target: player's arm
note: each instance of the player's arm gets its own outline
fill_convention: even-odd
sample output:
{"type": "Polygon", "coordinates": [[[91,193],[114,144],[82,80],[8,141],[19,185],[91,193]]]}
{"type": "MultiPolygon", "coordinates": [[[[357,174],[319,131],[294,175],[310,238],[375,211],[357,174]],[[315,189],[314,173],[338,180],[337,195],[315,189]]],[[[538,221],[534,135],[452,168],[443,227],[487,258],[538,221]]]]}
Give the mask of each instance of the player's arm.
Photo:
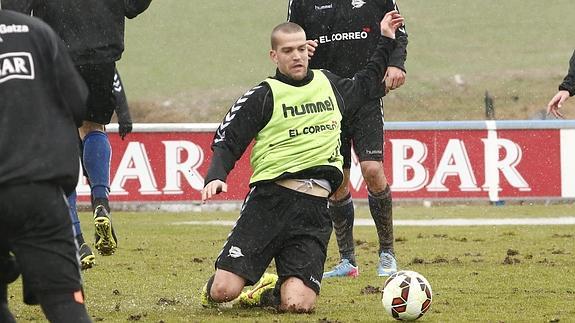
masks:
{"type": "Polygon", "coordinates": [[[574,96],[575,94],[575,50],[570,60],[570,64],[569,68],[568,73],[559,87],[559,90],[569,91],[570,96],[574,96]]]}
{"type": "Polygon", "coordinates": [[[381,22],[381,36],[374,53],[364,68],[356,73],[352,79],[338,77],[328,72],[325,72],[328,77],[334,86],[341,95],[344,102],[344,109],[352,108],[362,106],[369,101],[380,96],[381,88],[381,81],[388,65],[392,50],[395,48],[395,30],[403,23],[403,18],[395,11],[391,11],[385,15],[381,22]]]}
{"type": "Polygon", "coordinates": [[[559,90],[551,100],[548,104],[547,109],[547,114],[552,114],[556,117],[561,118],[565,117],[559,110],[564,102],[571,96],[575,95],[575,50],[570,60],[570,65],[568,73],[561,84],[559,86],[559,90]]]}
{"type": "Polygon", "coordinates": [[[235,166],[236,161],[240,159],[244,152],[260,130],[267,124],[271,118],[273,107],[273,98],[271,98],[271,92],[267,85],[259,85],[246,93],[235,102],[230,109],[217,129],[211,146],[213,153],[208,171],[205,177],[205,185],[202,191],[202,202],[210,198],[214,195],[227,190],[225,183],[228,175],[235,166]]]}
{"type": "Polygon", "coordinates": [[[130,19],[134,18],[135,17],[143,12],[148,8],[151,3],[152,0],[124,0],[125,6],[125,16],[130,19]]]}
{"type": "MultiPolygon", "coordinates": [[[[408,36],[406,30],[405,23],[395,31],[396,46],[391,55],[388,68],[384,77],[386,92],[399,88],[405,83],[406,75],[405,60],[406,62],[407,54],[408,36]]],[[[399,8],[394,0],[386,0],[383,7],[384,13],[395,10],[399,12],[399,8]]]]}
{"type": "Polygon", "coordinates": [[[113,93],[116,100],[116,105],[115,110],[118,120],[119,128],[118,133],[122,140],[124,140],[127,134],[132,133],[133,124],[128,104],[127,99],[122,81],[118,72],[116,68],[115,72],[113,84],[113,93]]]}

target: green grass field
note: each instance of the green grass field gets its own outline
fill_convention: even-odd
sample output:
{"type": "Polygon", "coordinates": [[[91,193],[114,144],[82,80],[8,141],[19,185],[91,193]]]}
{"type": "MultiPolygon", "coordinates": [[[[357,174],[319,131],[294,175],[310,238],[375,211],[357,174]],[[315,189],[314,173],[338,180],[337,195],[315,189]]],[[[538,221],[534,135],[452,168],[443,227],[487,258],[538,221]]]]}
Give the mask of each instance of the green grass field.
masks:
{"type": "MultiPolygon", "coordinates": [[[[231,228],[224,226],[174,224],[182,221],[235,220],[238,212],[203,212],[195,213],[116,213],[114,219],[121,247],[113,257],[97,257],[97,265],[84,273],[87,308],[95,321],[110,322],[140,321],[148,322],[394,322],[382,309],[379,290],[384,280],[375,276],[377,241],[374,227],[356,227],[355,235],[360,272],[358,279],[342,279],[324,280],[316,312],[308,315],[278,314],[266,309],[202,309],[199,304],[199,291],[213,270],[213,262],[231,228]]],[[[575,261],[573,255],[575,248],[575,225],[548,226],[395,227],[396,250],[400,267],[420,272],[430,281],[434,292],[433,308],[419,321],[427,322],[575,322],[575,261]]],[[[395,219],[538,217],[575,216],[575,206],[571,204],[493,207],[484,205],[466,206],[434,206],[430,208],[415,206],[400,206],[395,208],[395,219]]],[[[19,322],[44,322],[40,308],[22,305],[20,279],[9,288],[10,305],[19,322]]],[[[339,260],[335,243],[332,237],[326,266],[331,267],[339,260]]],[[[85,236],[91,235],[90,215],[83,213],[81,217],[85,236]]],[[[369,218],[367,210],[362,208],[357,211],[357,218],[369,218]]]]}
{"type": "MultiPolygon", "coordinates": [[[[573,50],[571,17],[575,16],[575,7],[570,0],[539,1],[535,0],[478,1],[474,0],[397,0],[406,20],[410,42],[408,49],[408,76],[406,85],[387,98],[386,119],[391,121],[484,119],[483,95],[487,89],[495,99],[497,119],[528,119],[544,107],[555,92],[560,81],[567,71],[568,61],[573,50]],[[453,79],[458,74],[465,84],[457,85],[453,79]]],[[[274,71],[274,66],[268,58],[269,34],[272,27],[286,19],[287,1],[250,0],[238,2],[219,0],[203,1],[156,0],[147,12],[127,24],[126,51],[120,67],[134,112],[135,120],[139,122],[219,122],[231,103],[241,94],[274,71]]],[[[575,103],[571,102],[566,110],[568,117],[572,116],[575,103]]]]}

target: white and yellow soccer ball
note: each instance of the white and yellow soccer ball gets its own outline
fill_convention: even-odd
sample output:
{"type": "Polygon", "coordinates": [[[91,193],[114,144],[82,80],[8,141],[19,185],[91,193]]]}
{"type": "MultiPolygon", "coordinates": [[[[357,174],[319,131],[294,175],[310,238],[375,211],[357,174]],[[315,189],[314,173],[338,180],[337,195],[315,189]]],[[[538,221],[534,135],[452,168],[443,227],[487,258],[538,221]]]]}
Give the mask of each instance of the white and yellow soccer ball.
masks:
{"type": "Polygon", "coordinates": [[[429,310],[432,300],[432,291],[431,286],[424,276],[414,271],[398,271],[392,275],[385,281],[382,298],[382,302],[385,309],[392,317],[398,320],[415,320],[421,317],[429,310]]]}

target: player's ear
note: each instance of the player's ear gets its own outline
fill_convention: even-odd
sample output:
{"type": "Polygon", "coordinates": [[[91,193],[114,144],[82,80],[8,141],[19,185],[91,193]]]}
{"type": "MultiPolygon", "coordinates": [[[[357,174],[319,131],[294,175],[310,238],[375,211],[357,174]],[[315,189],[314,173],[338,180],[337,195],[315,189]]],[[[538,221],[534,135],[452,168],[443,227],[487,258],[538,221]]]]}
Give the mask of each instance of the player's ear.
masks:
{"type": "Polygon", "coordinates": [[[269,56],[270,54],[270,59],[276,64],[278,63],[277,54],[276,50],[272,49],[270,49],[269,56]]]}

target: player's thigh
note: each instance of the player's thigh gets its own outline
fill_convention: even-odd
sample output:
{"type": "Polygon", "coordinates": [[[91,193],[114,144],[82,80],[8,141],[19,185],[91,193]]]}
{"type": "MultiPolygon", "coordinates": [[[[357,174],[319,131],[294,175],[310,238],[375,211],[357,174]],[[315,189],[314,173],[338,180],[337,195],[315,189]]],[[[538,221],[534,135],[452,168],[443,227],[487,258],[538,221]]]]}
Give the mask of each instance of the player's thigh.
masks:
{"type": "Polygon", "coordinates": [[[283,245],[280,252],[275,258],[278,275],[280,278],[280,284],[290,277],[296,277],[303,281],[304,284],[319,294],[326,256],[327,254],[327,248],[332,230],[332,224],[327,209],[325,199],[323,201],[317,197],[300,197],[298,202],[294,202],[291,212],[293,215],[291,223],[286,234],[287,239],[283,240],[283,245]]]}
{"type": "Polygon", "coordinates": [[[279,245],[277,239],[285,223],[282,219],[283,205],[282,196],[275,191],[275,184],[268,184],[259,186],[251,190],[244,201],[240,215],[216,261],[216,268],[228,271],[242,277],[246,280],[246,285],[251,285],[257,282],[270,263],[279,245]]]}
{"type": "Polygon", "coordinates": [[[78,291],[81,287],[80,270],[77,253],[77,248],[73,235],[72,223],[70,219],[68,206],[63,192],[59,186],[45,183],[33,183],[14,187],[9,192],[3,191],[2,199],[10,197],[11,209],[2,216],[11,218],[9,225],[10,232],[8,238],[12,249],[20,266],[26,289],[34,293],[49,293],[53,291],[78,291]]]}
{"type": "Polygon", "coordinates": [[[116,104],[115,98],[113,92],[113,85],[115,69],[115,62],[107,62],[109,63],[77,65],[77,69],[83,78],[89,90],[89,94],[87,104],[87,114],[85,120],[104,125],[109,123],[114,112],[116,104]]]}

